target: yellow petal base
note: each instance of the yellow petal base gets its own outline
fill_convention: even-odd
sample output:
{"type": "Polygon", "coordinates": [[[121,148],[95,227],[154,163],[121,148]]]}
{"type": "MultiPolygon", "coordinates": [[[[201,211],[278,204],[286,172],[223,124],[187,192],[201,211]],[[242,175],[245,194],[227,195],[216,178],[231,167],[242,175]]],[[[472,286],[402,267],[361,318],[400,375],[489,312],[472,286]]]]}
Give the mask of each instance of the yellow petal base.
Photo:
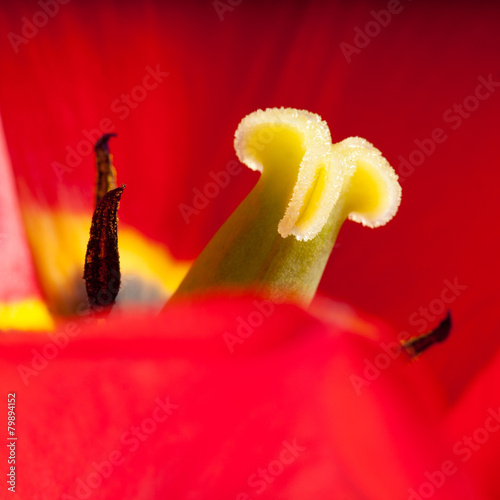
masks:
{"type": "MultiPolygon", "coordinates": [[[[22,207],[29,241],[42,287],[51,311],[56,314],[69,315],[80,313],[88,308],[83,277],[83,267],[91,219],[88,214],[45,208],[33,204],[22,207]]],[[[119,246],[122,277],[122,285],[117,300],[118,305],[125,301],[128,305],[161,307],[181,282],[192,262],[177,261],[164,246],[150,240],[131,227],[120,223],[119,236],[119,246]]]]}
{"type": "Polygon", "coordinates": [[[7,331],[11,330],[22,331],[50,331],[54,329],[54,323],[44,303],[39,299],[34,298],[32,299],[27,299],[6,303],[0,303],[0,331],[7,331]]]}

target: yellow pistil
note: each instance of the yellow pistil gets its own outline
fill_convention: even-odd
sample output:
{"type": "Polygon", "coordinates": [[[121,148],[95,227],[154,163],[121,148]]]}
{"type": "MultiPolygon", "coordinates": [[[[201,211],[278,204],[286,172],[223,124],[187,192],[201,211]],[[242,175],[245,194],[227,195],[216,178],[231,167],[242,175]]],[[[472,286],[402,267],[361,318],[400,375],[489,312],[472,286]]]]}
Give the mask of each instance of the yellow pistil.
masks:
{"type": "Polygon", "coordinates": [[[326,123],[316,114],[294,109],[274,108],[252,113],[242,120],[235,133],[235,149],[240,161],[253,170],[261,172],[261,176],[256,186],[216,234],[195,262],[173,297],[177,298],[191,294],[207,294],[218,288],[232,288],[251,289],[276,301],[290,300],[308,304],[313,297],[342,223],[347,218],[371,227],[377,227],[386,223],[394,216],[400,203],[401,189],[394,171],[378,150],[366,140],[359,138],[349,138],[337,144],[332,144],[330,132],[326,123]]]}

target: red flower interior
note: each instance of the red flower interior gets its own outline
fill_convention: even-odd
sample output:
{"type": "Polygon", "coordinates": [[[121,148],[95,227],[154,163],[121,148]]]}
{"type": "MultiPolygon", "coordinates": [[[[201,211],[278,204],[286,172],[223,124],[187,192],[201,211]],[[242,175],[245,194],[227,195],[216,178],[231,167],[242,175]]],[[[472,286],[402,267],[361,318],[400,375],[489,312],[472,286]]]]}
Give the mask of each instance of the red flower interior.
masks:
{"type": "MultiPolygon", "coordinates": [[[[335,491],[337,498],[402,498],[450,459],[457,467],[433,498],[496,498],[495,469],[497,435],[485,441],[466,463],[453,450],[457,440],[483,426],[489,408],[496,409],[498,299],[497,162],[499,96],[497,4],[490,2],[328,2],[226,2],[222,20],[218,2],[144,3],[53,0],[57,13],[43,17],[42,3],[15,2],[0,12],[1,52],[0,110],[22,209],[26,212],[31,203],[91,216],[94,174],[91,145],[103,131],[119,133],[112,145],[120,182],[127,182],[127,199],[120,208],[120,220],[170,249],[177,258],[193,259],[254,184],[257,175],[246,170],[231,176],[230,184],[186,222],[179,205],[194,205],[195,196],[235,159],[231,137],[241,117],[258,108],[289,106],[318,112],[330,125],[334,141],[359,134],[377,145],[402,177],[403,203],[393,223],[374,232],[346,223],[320,286],[321,291],[388,321],[394,328],[378,331],[375,343],[336,329],[291,306],[276,314],[231,357],[220,334],[252,305],[217,302],[187,311],[180,306],[156,321],[118,323],[79,334],[24,387],[17,365],[31,366],[33,353],[48,343],[47,336],[2,335],[2,392],[19,391],[19,491],[25,498],[54,498],[64,493],[76,496],[77,477],[83,480],[116,449],[126,460],[93,492],[94,496],[144,498],[166,491],[174,497],[203,492],[210,498],[225,498],[248,492],[248,478],[284,454],[284,441],[307,448],[262,491],[270,498],[322,498],[320,493],[335,491]],[[350,378],[381,352],[381,342],[394,342],[398,333],[419,334],[437,325],[448,307],[452,310],[455,328],[450,339],[413,364],[402,365],[400,357],[357,397],[350,378]],[[153,415],[156,398],[168,397],[180,407],[133,454],[120,437],[153,415]],[[390,5],[393,10],[388,22],[382,20],[390,5]]],[[[3,197],[0,228],[11,227],[14,211],[3,197]]],[[[30,273],[28,263],[17,276],[30,273]]]]}

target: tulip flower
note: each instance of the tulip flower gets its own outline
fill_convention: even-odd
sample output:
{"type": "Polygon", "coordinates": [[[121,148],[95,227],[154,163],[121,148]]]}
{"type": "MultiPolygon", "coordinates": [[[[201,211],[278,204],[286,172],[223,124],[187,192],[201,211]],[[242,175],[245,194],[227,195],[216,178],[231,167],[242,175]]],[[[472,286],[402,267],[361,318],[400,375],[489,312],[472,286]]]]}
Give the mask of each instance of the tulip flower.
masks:
{"type": "MultiPolygon", "coordinates": [[[[173,5],[152,1],[141,4],[47,0],[36,3],[18,2],[3,9],[0,18],[2,36],[0,106],[6,142],[0,147],[0,249],[2,253],[0,296],[2,359],[0,366],[5,419],[15,434],[0,456],[2,466],[21,498],[411,498],[497,498],[495,475],[499,424],[496,391],[498,338],[493,310],[498,296],[495,153],[500,78],[495,63],[500,43],[496,22],[499,7],[489,2],[458,2],[451,6],[429,2],[328,3],[218,1],[173,5]],[[282,304],[272,300],[273,281],[258,290],[253,259],[240,263],[222,250],[228,234],[225,219],[241,221],[237,206],[274,171],[263,161],[262,176],[243,167],[247,155],[234,156],[231,138],[241,119],[254,111],[284,106],[318,113],[329,124],[332,146],[359,135],[377,147],[396,171],[405,194],[397,216],[389,225],[372,231],[346,221],[321,272],[307,267],[315,282],[301,300],[292,292],[282,304]],[[116,306],[105,323],[88,309],[82,277],[95,196],[93,145],[103,134],[118,134],[110,143],[120,185],[127,184],[119,211],[118,236],[123,281],[116,306]],[[434,329],[451,308],[454,328],[450,339],[409,362],[399,342],[434,329]],[[209,276],[227,267],[226,280],[209,276]],[[174,300],[157,315],[175,289],[174,300]]],[[[288,237],[275,232],[273,239],[307,244],[318,210],[299,211],[324,179],[316,169],[300,192],[288,178],[280,208],[269,217],[288,237]]],[[[257,263],[266,253],[252,238],[257,263]]]]}

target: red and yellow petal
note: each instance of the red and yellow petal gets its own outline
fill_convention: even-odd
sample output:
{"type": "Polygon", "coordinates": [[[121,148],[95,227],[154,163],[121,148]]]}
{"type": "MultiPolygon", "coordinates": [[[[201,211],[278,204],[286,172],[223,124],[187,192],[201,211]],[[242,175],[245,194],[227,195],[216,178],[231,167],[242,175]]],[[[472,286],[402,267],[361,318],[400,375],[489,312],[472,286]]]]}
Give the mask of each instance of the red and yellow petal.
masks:
{"type": "Polygon", "coordinates": [[[0,120],[0,267],[0,331],[15,330],[44,331],[53,329],[53,321],[43,300],[37,282],[21,216],[10,160],[4,138],[2,125],[0,120]]]}

